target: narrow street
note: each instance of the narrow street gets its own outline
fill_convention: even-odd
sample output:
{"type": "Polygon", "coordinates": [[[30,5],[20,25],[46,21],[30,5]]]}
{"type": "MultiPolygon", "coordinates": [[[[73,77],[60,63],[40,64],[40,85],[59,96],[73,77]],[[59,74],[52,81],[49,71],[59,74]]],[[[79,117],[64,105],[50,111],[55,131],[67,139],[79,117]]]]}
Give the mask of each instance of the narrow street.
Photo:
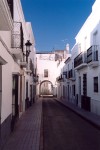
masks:
{"type": "Polygon", "coordinates": [[[45,99],[47,98],[43,99],[43,132],[42,130],[43,136],[43,146],[42,144],[43,150],[100,150],[100,131],[93,126],[89,123],[71,111],[59,103],[52,99],[49,98],[45,99]]]}
{"type": "Polygon", "coordinates": [[[9,137],[4,146],[2,150],[100,150],[100,130],[96,128],[85,120],[80,117],[74,113],[66,107],[58,102],[52,98],[39,98],[21,117],[18,121],[15,128],[13,132],[9,137]]]}

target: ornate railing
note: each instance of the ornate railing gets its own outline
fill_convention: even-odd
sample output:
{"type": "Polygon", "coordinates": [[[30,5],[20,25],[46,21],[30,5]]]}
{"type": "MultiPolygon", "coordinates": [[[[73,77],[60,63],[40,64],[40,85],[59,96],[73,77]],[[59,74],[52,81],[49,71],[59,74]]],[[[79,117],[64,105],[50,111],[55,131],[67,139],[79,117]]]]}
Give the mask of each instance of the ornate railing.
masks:
{"type": "Polygon", "coordinates": [[[33,80],[35,83],[39,81],[39,76],[35,74],[33,74],[33,80]]]}
{"type": "Polygon", "coordinates": [[[74,68],[82,64],[83,63],[87,63],[87,56],[85,52],[82,53],[82,51],[74,60],[74,68]]]}
{"type": "Polygon", "coordinates": [[[59,82],[63,82],[64,80],[63,75],[61,75],[55,79],[57,80],[55,81],[59,82]]]}
{"type": "Polygon", "coordinates": [[[83,63],[82,53],[80,53],[74,60],[74,67],[76,67],[83,63]]]}
{"type": "Polygon", "coordinates": [[[87,63],[90,63],[92,61],[98,61],[98,46],[96,45],[94,45],[90,47],[87,51],[87,63]]]}
{"type": "Polygon", "coordinates": [[[12,48],[21,48],[23,52],[23,42],[24,38],[23,40],[23,34],[22,23],[20,22],[14,22],[14,27],[12,33],[12,43],[11,44],[12,48]]]}
{"type": "Polygon", "coordinates": [[[68,71],[68,78],[72,78],[73,76],[73,74],[72,69],[68,71]]]}

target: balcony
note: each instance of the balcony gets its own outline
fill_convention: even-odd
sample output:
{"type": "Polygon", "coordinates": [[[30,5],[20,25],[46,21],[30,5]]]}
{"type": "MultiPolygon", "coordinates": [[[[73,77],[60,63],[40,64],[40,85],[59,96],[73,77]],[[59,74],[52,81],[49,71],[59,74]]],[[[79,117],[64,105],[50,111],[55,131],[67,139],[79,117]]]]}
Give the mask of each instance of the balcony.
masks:
{"type": "Polygon", "coordinates": [[[39,80],[39,76],[35,74],[33,74],[33,80],[36,84],[39,80]]]}
{"type": "Polygon", "coordinates": [[[87,64],[92,67],[97,67],[99,65],[98,56],[98,46],[96,45],[94,45],[90,47],[87,51],[87,64]]]}
{"type": "Polygon", "coordinates": [[[72,70],[68,71],[68,79],[74,81],[75,81],[75,70],[71,69],[72,70]]]}
{"type": "Polygon", "coordinates": [[[19,59],[22,60],[23,56],[23,34],[22,23],[20,22],[14,22],[14,26],[12,34],[12,42],[11,40],[12,54],[17,58],[15,59],[19,59]]]}
{"type": "Polygon", "coordinates": [[[55,81],[60,82],[64,82],[64,79],[62,75],[61,75],[55,79],[57,80],[55,81]]]}
{"type": "Polygon", "coordinates": [[[26,73],[30,73],[31,75],[32,71],[30,69],[26,69],[26,73]]]}
{"type": "Polygon", "coordinates": [[[87,66],[87,58],[86,53],[82,53],[82,51],[74,60],[74,67],[77,71],[78,70],[82,69],[87,66]]]}
{"type": "Polygon", "coordinates": [[[13,29],[13,17],[12,19],[13,13],[13,1],[11,0],[0,0],[0,30],[4,31],[8,31],[13,29]]]}
{"type": "Polygon", "coordinates": [[[22,68],[27,68],[27,62],[25,61],[20,61],[19,64],[22,68]]]}
{"type": "Polygon", "coordinates": [[[64,75],[67,80],[67,75],[68,73],[69,72],[65,71],[63,73],[63,77],[64,75]]]}

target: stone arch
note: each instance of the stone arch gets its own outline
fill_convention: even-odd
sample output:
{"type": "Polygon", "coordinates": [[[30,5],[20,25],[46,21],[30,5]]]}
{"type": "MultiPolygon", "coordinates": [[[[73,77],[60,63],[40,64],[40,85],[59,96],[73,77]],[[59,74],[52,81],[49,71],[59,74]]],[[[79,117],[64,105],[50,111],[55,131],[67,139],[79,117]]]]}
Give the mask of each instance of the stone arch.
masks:
{"type": "Polygon", "coordinates": [[[53,95],[53,86],[52,82],[48,80],[45,80],[41,82],[39,88],[39,95],[53,95]]]}

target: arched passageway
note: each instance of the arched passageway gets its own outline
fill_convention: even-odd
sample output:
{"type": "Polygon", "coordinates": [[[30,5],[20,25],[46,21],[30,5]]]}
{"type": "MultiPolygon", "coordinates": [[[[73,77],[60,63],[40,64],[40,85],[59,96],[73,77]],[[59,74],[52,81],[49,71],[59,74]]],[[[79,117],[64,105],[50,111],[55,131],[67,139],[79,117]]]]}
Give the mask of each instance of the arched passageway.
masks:
{"type": "Polygon", "coordinates": [[[41,82],[40,85],[39,92],[40,96],[43,95],[48,95],[46,96],[50,95],[53,95],[53,86],[52,82],[48,81],[49,80],[45,80],[41,82]]]}

